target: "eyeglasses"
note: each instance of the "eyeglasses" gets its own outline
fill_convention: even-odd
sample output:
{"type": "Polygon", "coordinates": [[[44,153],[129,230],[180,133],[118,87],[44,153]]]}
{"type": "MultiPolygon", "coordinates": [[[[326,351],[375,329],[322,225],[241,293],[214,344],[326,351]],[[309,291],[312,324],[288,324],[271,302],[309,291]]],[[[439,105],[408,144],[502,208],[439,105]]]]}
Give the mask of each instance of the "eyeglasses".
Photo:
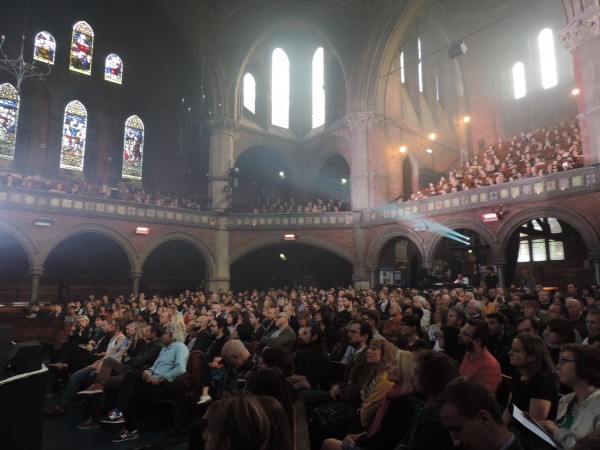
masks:
{"type": "Polygon", "coordinates": [[[356,330],[349,330],[348,333],[351,334],[360,334],[360,331],[356,330]]]}
{"type": "Polygon", "coordinates": [[[465,331],[461,329],[460,331],[460,335],[466,336],[472,339],[474,339],[474,336],[473,336],[469,334],[465,331]]]}
{"type": "Polygon", "coordinates": [[[574,359],[560,358],[558,361],[558,362],[560,365],[564,365],[565,363],[572,362],[576,362],[576,360],[574,359]]]}

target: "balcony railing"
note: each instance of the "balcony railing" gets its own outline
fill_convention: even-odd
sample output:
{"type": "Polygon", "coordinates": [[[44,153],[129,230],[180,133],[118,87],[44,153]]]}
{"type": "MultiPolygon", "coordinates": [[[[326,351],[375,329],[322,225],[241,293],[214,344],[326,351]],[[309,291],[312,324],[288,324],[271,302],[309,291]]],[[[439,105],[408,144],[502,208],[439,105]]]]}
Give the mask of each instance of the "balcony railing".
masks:
{"type": "MultiPolygon", "coordinates": [[[[366,227],[403,220],[411,220],[494,205],[516,203],[542,197],[548,199],[600,189],[600,167],[589,166],[563,172],[438,196],[420,200],[388,205],[359,212],[319,213],[245,214],[229,214],[226,219],[227,228],[233,230],[266,229],[282,228],[311,229],[353,228],[359,224],[366,227]]],[[[215,229],[219,222],[217,213],[126,202],[120,201],[0,186],[0,207],[54,213],[71,214],[140,221],[147,223],[162,223],[215,229]]]]}

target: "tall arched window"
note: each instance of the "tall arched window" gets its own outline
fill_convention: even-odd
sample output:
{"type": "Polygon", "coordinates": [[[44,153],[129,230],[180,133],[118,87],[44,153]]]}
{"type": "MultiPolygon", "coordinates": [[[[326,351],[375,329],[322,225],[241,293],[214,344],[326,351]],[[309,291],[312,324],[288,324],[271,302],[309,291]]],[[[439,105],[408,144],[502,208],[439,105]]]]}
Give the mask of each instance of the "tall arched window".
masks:
{"type": "Polygon", "coordinates": [[[527,222],[520,227],[520,240],[518,258],[518,262],[547,261],[560,260],[564,260],[565,256],[563,240],[564,239],[562,227],[558,220],[550,217],[537,219],[527,222]]]}
{"type": "Polygon", "coordinates": [[[88,75],[91,75],[92,59],[94,34],[92,28],[84,20],[76,23],[73,27],[70,56],[70,70],[88,75]]]}
{"type": "Polygon", "coordinates": [[[125,125],[123,159],[122,177],[130,179],[141,180],[142,178],[143,155],[144,135],[144,126],[142,121],[137,115],[133,115],[126,120],[125,125]]]}
{"type": "Polygon", "coordinates": [[[423,92],[424,89],[423,76],[422,51],[421,43],[421,39],[419,37],[417,40],[418,61],[418,78],[419,92],[423,92]]]}
{"type": "Polygon", "coordinates": [[[519,99],[525,97],[527,91],[526,89],[526,85],[525,70],[523,62],[517,62],[513,67],[512,71],[513,79],[514,98],[519,99]]]}
{"type": "Polygon", "coordinates": [[[404,57],[404,53],[402,50],[400,53],[400,63],[399,61],[400,69],[400,79],[401,83],[405,83],[405,69],[404,65],[405,65],[404,57]]]}
{"type": "Polygon", "coordinates": [[[14,158],[17,131],[19,107],[19,95],[17,89],[9,83],[0,84],[0,158],[10,160],[14,158]]]}
{"type": "Polygon", "coordinates": [[[254,76],[250,73],[245,73],[243,81],[243,101],[244,107],[254,114],[256,114],[256,82],[254,76]]]}
{"type": "Polygon", "coordinates": [[[34,45],[34,59],[48,64],[53,65],[55,59],[56,43],[54,37],[50,33],[45,31],[41,31],[35,36],[34,45]]]}
{"type": "Polygon", "coordinates": [[[555,53],[553,34],[551,28],[545,28],[538,34],[538,41],[540,57],[540,66],[542,81],[542,88],[547,89],[557,85],[557,73],[555,53]]]}
{"type": "Polygon", "coordinates": [[[289,60],[285,52],[281,48],[277,48],[273,51],[272,58],[271,102],[271,123],[282,128],[289,128],[290,80],[290,67],[289,60]]]}
{"type": "Polygon", "coordinates": [[[105,64],[105,80],[115,83],[122,84],[123,72],[123,63],[121,59],[118,55],[114,54],[109,54],[106,59],[105,64]]]}
{"type": "Polygon", "coordinates": [[[60,164],[60,169],[65,169],[79,171],[83,171],[85,150],[87,127],[87,113],[86,109],[81,102],[74,100],[67,105],[65,109],[60,164]]]}
{"type": "Polygon", "coordinates": [[[324,64],[324,52],[322,47],[319,47],[314,54],[312,62],[312,128],[319,127],[325,123],[325,113],[324,64]]]}

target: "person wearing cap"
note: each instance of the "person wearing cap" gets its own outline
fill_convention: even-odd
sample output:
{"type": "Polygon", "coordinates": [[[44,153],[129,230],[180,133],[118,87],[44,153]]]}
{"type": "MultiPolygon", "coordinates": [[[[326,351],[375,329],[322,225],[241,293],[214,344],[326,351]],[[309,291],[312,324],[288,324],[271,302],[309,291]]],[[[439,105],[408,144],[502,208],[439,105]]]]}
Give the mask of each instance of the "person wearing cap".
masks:
{"type": "Polygon", "coordinates": [[[422,337],[423,333],[421,327],[421,322],[419,318],[416,314],[405,314],[400,322],[400,337],[396,345],[402,350],[414,352],[422,349],[426,350],[430,348],[428,342],[422,337]]]}

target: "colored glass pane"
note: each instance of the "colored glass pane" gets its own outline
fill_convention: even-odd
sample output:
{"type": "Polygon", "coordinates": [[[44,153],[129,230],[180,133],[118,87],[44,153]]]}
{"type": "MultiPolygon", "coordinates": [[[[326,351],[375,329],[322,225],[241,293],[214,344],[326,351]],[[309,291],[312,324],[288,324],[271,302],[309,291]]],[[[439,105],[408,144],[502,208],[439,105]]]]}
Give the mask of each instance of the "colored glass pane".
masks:
{"type": "Polygon", "coordinates": [[[92,29],[85,21],[80,21],[75,24],[73,28],[73,32],[71,44],[70,61],[69,69],[87,75],[91,75],[92,59],[94,34],[92,29]]]}
{"type": "Polygon", "coordinates": [[[43,62],[53,65],[55,59],[56,43],[54,38],[49,32],[43,31],[37,34],[35,38],[34,45],[34,59],[43,62]]]}
{"type": "Polygon", "coordinates": [[[105,66],[105,80],[115,83],[122,84],[123,72],[123,63],[121,59],[118,55],[114,54],[110,54],[106,59],[105,66]]]}
{"type": "Polygon", "coordinates": [[[14,156],[17,130],[19,106],[19,96],[15,87],[8,83],[0,84],[0,158],[5,159],[12,160],[14,156]]]}
{"type": "Polygon", "coordinates": [[[79,101],[75,100],[68,104],[65,109],[60,164],[60,168],[79,171],[83,171],[87,126],[87,112],[85,108],[79,101]]]}
{"type": "Polygon", "coordinates": [[[140,118],[136,115],[127,118],[125,124],[122,177],[130,179],[141,180],[142,178],[143,155],[144,135],[144,125],[140,118]]]}

